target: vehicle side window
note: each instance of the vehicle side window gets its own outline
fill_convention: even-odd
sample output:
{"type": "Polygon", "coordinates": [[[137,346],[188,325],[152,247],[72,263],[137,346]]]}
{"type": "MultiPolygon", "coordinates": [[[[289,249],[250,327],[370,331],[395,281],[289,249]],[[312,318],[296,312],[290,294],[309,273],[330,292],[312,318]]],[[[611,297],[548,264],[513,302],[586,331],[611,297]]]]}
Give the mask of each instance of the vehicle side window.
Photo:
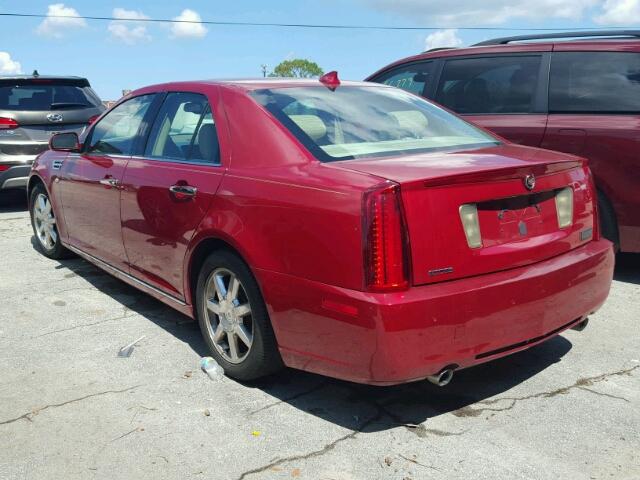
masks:
{"type": "Polygon", "coordinates": [[[415,94],[422,95],[426,87],[432,80],[434,61],[409,64],[401,66],[384,73],[372,80],[375,82],[400,88],[415,94]]]}
{"type": "Polygon", "coordinates": [[[469,114],[528,113],[532,111],[538,79],[541,56],[504,56],[502,57],[490,57],[457,59],[449,60],[445,63],[436,94],[436,101],[458,113],[469,114]]]}
{"type": "Polygon", "coordinates": [[[97,154],[112,154],[131,155],[136,137],[142,121],[156,94],[151,94],[133,98],[119,105],[109,112],[96,125],[92,131],[87,152],[97,154]]]}
{"type": "Polygon", "coordinates": [[[153,124],[145,150],[145,156],[153,158],[161,158],[216,164],[220,163],[218,139],[214,119],[207,98],[203,95],[195,93],[177,92],[167,95],[153,124]]]}
{"type": "Polygon", "coordinates": [[[640,54],[628,52],[557,52],[552,55],[549,91],[549,111],[555,113],[633,113],[640,112],[640,54]]]}

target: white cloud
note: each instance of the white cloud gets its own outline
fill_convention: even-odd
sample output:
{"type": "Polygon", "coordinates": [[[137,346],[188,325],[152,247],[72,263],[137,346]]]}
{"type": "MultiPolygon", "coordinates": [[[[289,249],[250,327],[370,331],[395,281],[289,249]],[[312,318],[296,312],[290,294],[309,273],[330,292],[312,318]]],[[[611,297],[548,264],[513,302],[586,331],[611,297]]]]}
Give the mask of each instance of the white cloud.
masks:
{"type": "Polygon", "coordinates": [[[445,26],[486,25],[497,25],[513,20],[539,20],[556,18],[574,20],[580,19],[585,13],[589,9],[600,4],[602,0],[538,0],[534,2],[527,0],[485,0],[481,2],[477,0],[460,0],[454,3],[437,0],[359,0],[378,10],[393,13],[420,21],[445,26]]]}
{"type": "Polygon", "coordinates": [[[463,45],[462,40],[457,36],[458,29],[446,29],[436,31],[428,35],[425,40],[425,50],[430,50],[434,48],[447,47],[458,47],[463,45]]]}
{"type": "Polygon", "coordinates": [[[70,29],[83,28],[87,26],[86,20],[79,18],[79,13],[73,7],[67,7],[62,3],[48,5],[47,16],[39,25],[36,30],[38,34],[55,38],[62,38],[70,29]]]}
{"type": "MultiPolygon", "coordinates": [[[[127,44],[132,45],[141,41],[150,41],[152,37],[148,34],[146,25],[142,22],[126,21],[116,21],[109,22],[108,29],[112,38],[123,42],[127,44]]],[[[120,19],[133,19],[142,20],[150,18],[139,11],[128,10],[121,8],[114,8],[112,17],[120,19]]]]}
{"type": "Polygon", "coordinates": [[[8,52],[0,51],[0,74],[8,75],[13,74],[18,74],[22,73],[22,69],[20,63],[12,59],[8,52]]]}
{"type": "Polygon", "coordinates": [[[176,21],[189,22],[187,23],[173,23],[171,26],[171,36],[174,38],[201,38],[205,36],[207,32],[207,28],[201,23],[200,23],[202,19],[198,13],[189,9],[184,9],[181,14],[172,19],[176,21]]]}
{"type": "Polygon", "coordinates": [[[604,25],[613,25],[617,26],[626,25],[633,25],[637,24],[640,17],[640,0],[606,0],[603,5],[602,8],[603,13],[594,18],[595,22],[604,25]]]}

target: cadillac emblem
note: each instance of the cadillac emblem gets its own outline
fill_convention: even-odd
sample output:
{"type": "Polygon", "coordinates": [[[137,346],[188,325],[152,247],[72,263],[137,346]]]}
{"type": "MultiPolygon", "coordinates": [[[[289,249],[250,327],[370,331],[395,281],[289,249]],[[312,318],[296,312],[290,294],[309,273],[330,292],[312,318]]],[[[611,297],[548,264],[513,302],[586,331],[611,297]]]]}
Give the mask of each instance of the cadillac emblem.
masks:
{"type": "Polygon", "coordinates": [[[523,181],[524,185],[527,190],[533,190],[535,186],[536,182],[535,176],[533,174],[529,174],[524,177],[523,181]]]}

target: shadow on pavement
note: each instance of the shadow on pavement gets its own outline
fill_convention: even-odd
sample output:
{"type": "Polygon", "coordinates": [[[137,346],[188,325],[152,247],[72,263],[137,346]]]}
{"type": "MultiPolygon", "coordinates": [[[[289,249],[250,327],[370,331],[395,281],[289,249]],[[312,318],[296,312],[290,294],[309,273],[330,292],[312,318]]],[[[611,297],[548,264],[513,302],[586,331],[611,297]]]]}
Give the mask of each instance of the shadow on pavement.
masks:
{"type": "MultiPolygon", "coordinates": [[[[430,418],[449,412],[459,417],[477,416],[489,411],[507,410],[513,406],[509,401],[494,404],[483,400],[504,393],[559,361],[573,347],[566,338],[559,336],[523,352],[456,373],[450,386],[439,388],[426,381],[388,387],[360,385],[290,369],[257,382],[245,384],[245,388],[257,388],[273,397],[272,402],[247,414],[251,418],[271,414],[271,409],[292,407],[354,431],[379,431],[403,426],[417,435],[456,435],[456,432],[443,432],[427,428],[421,424],[430,418]]],[[[78,275],[102,292],[161,327],[189,346],[200,356],[209,355],[197,324],[169,307],[106,273],[80,258],[61,260],[57,269],[69,269],[69,276],[78,275]]],[[[31,239],[35,249],[35,238],[31,239]]]]}
{"type": "MultiPolygon", "coordinates": [[[[153,322],[175,336],[179,340],[187,344],[200,356],[205,356],[209,355],[207,346],[202,338],[200,330],[196,322],[184,315],[176,311],[150,296],[108,274],[99,268],[79,257],[74,257],[66,260],[58,260],[59,264],[55,269],[68,269],[67,278],[77,275],[81,277],[102,293],[108,295],[128,309],[140,315],[153,322]]],[[[32,235],[31,242],[33,248],[37,250],[37,240],[32,235]]]]}
{"type": "Polygon", "coordinates": [[[629,283],[640,284],[640,254],[634,253],[619,253],[616,258],[616,263],[614,275],[614,279],[620,281],[629,283]]]}
{"type": "Polygon", "coordinates": [[[16,189],[14,190],[9,190],[0,192],[0,213],[22,212],[27,211],[27,203],[26,191],[21,189],[16,189]]]}

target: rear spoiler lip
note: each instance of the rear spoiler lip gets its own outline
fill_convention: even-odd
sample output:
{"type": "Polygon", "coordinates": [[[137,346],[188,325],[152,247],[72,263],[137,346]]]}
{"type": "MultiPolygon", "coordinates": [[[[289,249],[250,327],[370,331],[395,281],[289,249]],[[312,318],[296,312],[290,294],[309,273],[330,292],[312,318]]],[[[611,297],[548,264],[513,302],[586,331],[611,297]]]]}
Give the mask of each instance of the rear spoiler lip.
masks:
{"type": "Polygon", "coordinates": [[[468,183],[484,183],[489,180],[495,182],[506,181],[516,179],[523,179],[526,175],[533,174],[539,177],[564,171],[580,167],[585,167],[588,163],[583,159],[543,164],[536,164],[529,166],[513,166],[490,169],[474,172],[469,172],[428,179],[409,183],[414,185],[420,183],[425,187],[433,187],[453,185],[468,183]]]}

